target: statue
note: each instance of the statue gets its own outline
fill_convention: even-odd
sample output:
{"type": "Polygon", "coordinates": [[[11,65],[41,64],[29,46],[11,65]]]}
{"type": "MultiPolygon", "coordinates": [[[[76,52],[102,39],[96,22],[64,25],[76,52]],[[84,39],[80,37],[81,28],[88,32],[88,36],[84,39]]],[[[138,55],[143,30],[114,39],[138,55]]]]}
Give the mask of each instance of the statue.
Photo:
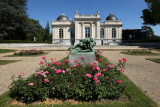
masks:
{"type": "Polygon", "coordinates": [[[71,53],[84,52],[95,52],[93,49],[93,48],[96,44],[96,41],[92,38],[87,38],[83,40],[73,47],[69,47],[68,50],[74,49],[71,51],[71,53]]]}

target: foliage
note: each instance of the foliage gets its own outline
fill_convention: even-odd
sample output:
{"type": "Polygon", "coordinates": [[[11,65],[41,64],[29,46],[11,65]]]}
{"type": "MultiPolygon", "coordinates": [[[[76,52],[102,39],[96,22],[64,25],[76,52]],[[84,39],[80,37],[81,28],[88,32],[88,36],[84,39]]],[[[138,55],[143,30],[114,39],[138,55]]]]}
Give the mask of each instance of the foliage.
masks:
{"type": "Polygon", "coordinates": [[[156,53],[152,53],[152,51],[148,50],[127,50],[129,51],[120,52],[122,53],[130,55],[159,55],[156,53]]]}
{"type": "MultiPolygon", "coordinates": [[[[0,23],[0,42],[3,40],[21,40],[34,41],[34,37],[36,41],[42,41],[47,37],[47,41],[51,40],[51,36],[50,33],[48,26],[44,29],[40,24],[39,21],[28,17],[27,10],[27,0],[1,0],[0,3],[0,23]],[[49,34],[49,36],[47,35],[49,34]]],[[[49,24],[48,22],[47,24],[49,24]]]]}
{"type": "Polygon", "coordinates": [[[17,62],[17,60],[0,60],[0,65],[5,65],[9,63],[17,62]]]}
{"type": "Polygon", "coordinates": [[[0,43],[52,43],[49,41],[31,41],[19,40],[1,40],[0,43]]]}
{"type": "Polygon", "coordinates": [[[43,40],[46,41],[51,41],[52,40],[51,37],[52,37],[50,33],[50,31],[49,22],[47,21],[45,29],[45,32],[43,40]]]}
{"type": "Polygon", "coordinates": [[[33,49],[29,50],[25,50],[21,49],[23,50],[16,52],[18,51],[14,51],[14,55],[19,56],[31,55],[35,55],[42,54],[45,52],[43,50],[39,50],[33,49]]]}
{"type": "Polygon", "coordinates": [[[94,62],[91,64],[82,65],[79,63],[75,61],[75,65],[69,65],[69,58],[68,60],[67,58],[65,62],[60,62],[56,61],[51,58],[51,62],[47,62],[45,56],[41,57],[45,61],[41,61],[39,70],[34,74],[25,80],[21,77],[23,73],[18,74],[18,80],[13,80],[13,83],[11,84],[10,91],[10,97],[20,100],[26,103],[31,103],[31,102],[40,100],[42,101],[46,99],[47,97],[54,98],[59,98],[64,100],[67,99],[75,99],[84,101],[95,100],[103,98],[108,99],[116,99],[120,97],[124,92],[126,87],[126,84],[124,80],[123,82],[121,77],[122,73],[120,72],[125,72],[123,68],[127,60],[124,58],[119,60],[119,65],[115,66],[112,64],[107,63],[103,64],[102,61],[106,62],[106,59],[98,59],[99,61],[99,66],[94,62]]]}
{"type": "Polygon", "coordinates": [[[148,58],[145,60],[149,60],[157,63],[160,63],[160,58],[148,58]]]}
{"type": "Polygon", "coordinates": [[[160,24],[160,0],[145,0],[146,4],[147,2],[148,9],[145,9],[141,12],[143,12],[143,16],[140,18],[143,18],[144,22],[144,24],[155,25],[156,25],[160,24]]]}
{"type": "Polygon", "coordinates": [[[22,39],[22,40],[26,39],[25,32],[26,19],[27,15],[26,10],[27,10],[26,3],[27,5],[27,0],[1,0],[0,3],[0,8],[1,6],[0,13],[1,13],[0,16],[0,38],[9,39],[22,39]]]}
{"type": "Polygon", "coordinates": [[[3,53],[14,52],[16,50],[8,49],[0,49],[0,54],[3,53]]]}
{"type": "Polygon", "coordinates": [[[43,41],[43,38],[45,37],[43,37],[45,33],[45,29],[41,26],[38,20],[30,19],[32,18],[27,18],[27,25],[26,29],[27,35],[26,40],[29,41],[34,41],[34,37],[35,37],[35,41],[43,41]]]}

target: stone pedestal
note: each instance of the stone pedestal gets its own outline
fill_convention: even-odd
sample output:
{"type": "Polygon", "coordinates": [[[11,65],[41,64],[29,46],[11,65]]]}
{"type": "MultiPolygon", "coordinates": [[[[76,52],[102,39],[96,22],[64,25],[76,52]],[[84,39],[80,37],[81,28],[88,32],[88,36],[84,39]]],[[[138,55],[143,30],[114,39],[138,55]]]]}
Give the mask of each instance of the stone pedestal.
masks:
{"type": "Polygon", "coordinates": [[[77,53],[69,54],[69,60],[71,61],[69,61],[71,65],[77,64],[73,62],[75,61],[76,60],[77,60],[79,64],[80,63],[84,64],[89,63],[93,63],[91,62],[96,61],[95,58],[95,53],[93,52],[79,52],[77,53]],[[84,57],[84,59],[81,58],[84,57]]]}

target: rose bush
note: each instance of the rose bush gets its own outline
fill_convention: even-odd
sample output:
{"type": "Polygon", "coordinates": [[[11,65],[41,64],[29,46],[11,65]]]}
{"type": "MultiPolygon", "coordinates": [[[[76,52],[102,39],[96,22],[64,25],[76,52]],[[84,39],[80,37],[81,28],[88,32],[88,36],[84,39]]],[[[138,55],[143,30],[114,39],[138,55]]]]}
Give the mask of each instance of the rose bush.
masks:
{"type": "Polygon", "coordinates": [[[18,100],[20,100],[24,102],[29,103],[40,100],[42,101],[46,99],[47,97],[51,98],[70,99],[77,99],[82,101],[97,100],[102,98],[109,99],[116,99],[118,98],[124,93],[126,85],[125,81],[122,81],[122,77],[121,76],[122,72],[124,72],[124,67],[127,60],[128,59],[121,59],[119,60],[119,64],[116,66],[107,62],[106,58],[105,58],[99,54],[98,55],[97,60],[100,63],[94,62],[91,64],[87,64],[82,66],[78,61],[75,61],[75,65],[70,65],[69,63],[69,59],[65,58],[61,62],[57,61],[52,58],[50,62],[47,61],[45,56],[41,57],[43,61],[41,61],[39,70],[37,70],[35,74],[31,75],[29,78],[25,79],[22,77],[21,72],[18,76],[18,80],[14,80],[10,87],[10,91],[9,96],[18,100]],[[101,59],[101,61],[98,60],[101,59]]]}
{"type": "Polygon", "coordinates": [[[23,49],[19,51],[15,51],[14,54],[14,55],[19,56],[30,55],[34,55],[43,54],[45,52],[42,50],[31,49],[29,50],[23,50],[23,49]]]}

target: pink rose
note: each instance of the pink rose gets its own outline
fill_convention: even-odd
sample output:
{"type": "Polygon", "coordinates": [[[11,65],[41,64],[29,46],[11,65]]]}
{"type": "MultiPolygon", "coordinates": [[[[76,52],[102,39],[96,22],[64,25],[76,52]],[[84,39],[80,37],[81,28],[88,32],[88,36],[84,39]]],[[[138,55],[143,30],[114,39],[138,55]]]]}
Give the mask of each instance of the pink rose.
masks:
{"type": "Polygon", "coordinates": [[[81,59],[86,59],[83,57],[81,57],[81,59]]]}
{"type": "Polygon", "coordinates": [[[28,86],[33,86],[33,83],[29,83],[28,86]]]}
{"type": "Polygon", "coordinates": [[[50,59],[53,60],[53,58],[50,59]]]}
{"type": "Polygon", "coordinates": [[[59,70],[55,70],[56,72],[56,74],[62,73],[61,72],[60,68],[59,70]]]}
{"type": "Polygon", "coordinates": [[[109,68],[113,68],[114,66],[112,63],[110,66],[109,64],[109,68]]]}
{"type": "Polygon", "coordinates": [[[100,55],[100,53],[95,53],[98,55],[100,55]]]}
{"type": "Polygon", "coordinates": [[[40,64],[41,65],[43,65],[45,63],[41,61],[40,64]]]}
{"type": "Polygon", "coordinates": [[[104,72],[108,70],[109,69],[103,69],[102,71],[104,72]]]}
{"type": "Polygon", "coordinates": [[[65,71],[64,70],[61,72],[65,74],[65,71]]]}
{"type": "Polygon", "coordinates": [[[91,74],[87,73],[88,74],[84,75],[88,77],[91,78],[91,74]]]}
{"type": "Polygon", "coordinates": [[[97,70],[97,71],[101,69],[97,66],[93,68],[93,70],[97,70]]]}
{"type": "Polygon", "coordinates": [[[46,83],[49,82],[49,79],[44,79],[45,84],[46,83]]]}
{"type": "Polygon", "coordinates": [[[79,61],[75,60],[74,59],[74,63],[77,63],[79,61]]]}
{"type": "Polygon", "coordinates": [[[95,73],[95,77],[101,76],[101,73],[97,73],[96,75],[95,73]]]}
{"type": "Polygon", "coordinates": [[[122,58],[124,59],[122,60],[126,62],[128,60],[126,58],[122,58]]]}
{"type": "Polygon", "coordinates": [[[69,63],[69,59],[68,58],[65,62],[65,63],[69,63]]]}
{"type": "Polygon", "coordinates": [[[107,79],[109,77],[104,77],[107,79]]]}
{"type": "Polygon", "coordinates": [[[20,77],[25,73],[20,73],[19,72],[18,77],[20,77]]]}
{"type": "Polygon", "coordinates": [[[101,81],[97,80],[96,79],[95,84],[96,84],[101,81]]]}
{"type": "Polygon", "coordinates": [[[119,59],[119,62],[122,62],[122,59],[119,59]]]}
{"type": "Polygon", "coordinates": [[[42,59],[46,60],[46,56],[42,56],[42,59]]]}
{"type": "Polygon", "coordinates": [[[66,71],[68,72],[70,69],[69,67],[66,71]]]}
{"type": "Polygon", "coordinates": [[[102,62],[104,60],[100,59],[99,58],[99,62],[102,62]]]}
{"type": "Polygon", "coordinates": [[[120,84],[122,81],[123,80],[119,80],[116,82],[120,84]]]}
{"type": "Polygon", "coordinates": [[[97,80],[98,77],[94,77],[96,78],[93,78],[93,80],[97,80]]]}
{"type": "Polygon", "coordinates": [[[51,73],[47,71],[46,71],[47,74],[51,73]]]}

